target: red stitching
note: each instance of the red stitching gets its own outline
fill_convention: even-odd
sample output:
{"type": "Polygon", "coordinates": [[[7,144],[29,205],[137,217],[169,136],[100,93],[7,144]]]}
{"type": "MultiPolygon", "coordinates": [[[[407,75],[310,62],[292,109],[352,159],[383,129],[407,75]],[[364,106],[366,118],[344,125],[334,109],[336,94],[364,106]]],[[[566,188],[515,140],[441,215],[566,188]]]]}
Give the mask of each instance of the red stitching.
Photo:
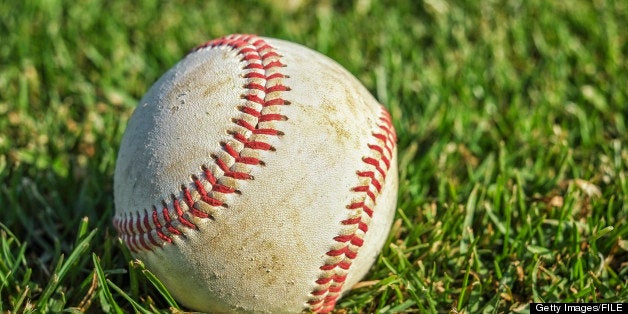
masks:
{"type": "MultiPolygon", "coordinates": [[[[241,108],[237,108],[242,112],[248,114],[254,117],[259,118],[261,114],[261,112],[251,107],[239,107],[241,108]]],[[[247,96],[245,97],[249,97],[251,96],[247,96]]],[[[255,98],[257,98],[256,95],[255,98]]],[[[249,99],[248,99],[246,100],[251,100],[249,99]]],[[[256,102],[255,100],[254,102],[256,102]]]]}
{"type": "Polygon", "coordinates": [[[285,99],[277,98],[276,99],[270,100],[266,102],[264,106],[273,106],[282,105],[286,105],[290,104],[289,101],[283,100],[285,99]]]}
{"type": "Polygon", "coordinates": [[[270,69],[276,67],[284,67],[285,65],[281,63],[281,62],[277,60],[278,61],[273,61],[263,66],[264,69],[270,69]]]}
{"type": "Polygon", "coordinates": [[[194,176],[193,175],[193,180],[196,187],[196,190],[199,192],[201,200],[211,206],[222,206],[224,202],[210,196],[206,191],[199,179],[194,176]]]}
{"type": "MultiPolygon", "coordinates": [[[[196,225],[195,225],[188,220],[183,217],[184,213],[180,207],[179,204],[178,200],[177,200],[173,198],[173,206],[175,209],[178,219],[179,222],[184,226],[188,228],[195,229],[197,229],[196,225]]],[[[167,210],[167,206],[164,201],[163,207],[163,211],[167,210]]]]}
{"type": "Polygon", "coordinates": [[[279,72],[276,73],[272,74],[266,78],[269,80],[279,78],[284,78],[288,77],[279,72]]]}
{"type": "Polygon", "coordinates": [[[346,206],[349,211],[349,217],[340,223],[348,228],[343,233],[333,238],[334,242],[342,245],[328,251],[326,255],[330,257],[326,263],[319,268],[321,272],[320,276],[315,282],[316,286],[313,290],[309,301],[310,309],[316,313],[327,313],[333,310],[342,290],[343,285],[346,279],[346,274],[357,255],[360,247],[364,244],[363,239],[368,230],[368,226],[373,215],[372,207],[367,204],[376,204],[378,196],[381,190],[392,160],[396,137],[389,115],[382,106],[377,131],[372,133],[374,143],[367,144],[373,155],[362,157],[363,161],[368,170],[357,171],[357,178],[367,178],[369,183],[352,187],[352,192],[359,193],[360,197],[346,206]],[[359,208],[363,211],[358,212],[359,208]]]}
{"type": "Polygon", "coordinates": [[[155,224],[157,235],[164,241],[170,243],[172,242],[172,239],[165,234],[161,231],[162,227],[162,226],[159,220],[157,211],[155,210],[154,209],[152,213],[153,223],[155,224]]]}
{"type": "Polygon", "coordinates": [[[266,79],[270,79],[270,77],[266,77],[265,74],[260,73],[256,72],[251,72],[247,73],[242,77],[247,78],[257,78],[266,79]]]}
{"type": "MultiPolygon", "coordinates": [[[[224,160],[217,155],[213,156],[214,169],[201,164],[203,175],[199,177],[192,175],[188,187],[182,185],[179,197],[172,195],[170,200],[162,200],[160,210],[153,206],[151,210],[144,209],[126,213],[114,218],[113,224],[121,238],[133,252],[152,250],[172,242],[175,237],[184,236],[183,229],[194,230],[198,229],[191,218],[204,219],[213,219],[210,213],[204,211],[197,203],[201,202],[214,207],[227,207],[221,195],[241,193],[234,188],[220,183],[220,177],[228,177],[238,180],[251,180],[255,178],[245,172],[234,170],[237,163],[252,166],[264,166],[264,161],[257,157],[244,155],[229,143],[221,143],[223,150],[234,160],[224,160]]],[[[240,35],[236,34],[210,41],[195,48],[192,52],[223,47],[236,51],[242,62],[247,63],[243,67],[243,77],[250,81],[243,86],[245,93],[242,97],[248,102],[244,105],[239,107],[239,111],[252,117],[256,122],[238,117],[230,120],[235,124],[249,131],[248,136],[239,132],[231,132],[233,139],[243,144],[245,148],[256,150],[275,151],[274,147],[267,143],[264,138],[257,139],[255,135],[282,136],[283,132],[268,125],[260,128],[259,122],[284,121],[288,118],[275,112],[269,113],[256,109],[260,104],[262,108],[291,104],[281,96],[291,88],[276,81],[288,77],[276,70],[286,66],[280,61],[281,55],[264,40],[253,35],[240,35]]]]}
{"type": "MultiPolygon", "coordinates": [[[[259,96],[252,94],[248,94],[250,95],[246,95],[245,98],[247,100],[258,104],[263,105],[265,101],[261,98],[259,96]]],[[[243,110],[248,109],[253,111],[250,111],[255,113],[251,113],[249,114],[256,116],[257,118],[259,114],[262,114],[260,112],[256,111],[252,108],[245,107],[243,110]]]]}
{"type": "Polygon", "coordinates": [[[270,129],[268,128],[264,129],[256,128],[246,121],[242,119],[237,119],[233,121],[235,122],[234,123],[243,127],[252,132],[255,134],[275,135],[275,136],[279,135],[283,135],[283,132],[280,131],[275,129],[270,129]]]}

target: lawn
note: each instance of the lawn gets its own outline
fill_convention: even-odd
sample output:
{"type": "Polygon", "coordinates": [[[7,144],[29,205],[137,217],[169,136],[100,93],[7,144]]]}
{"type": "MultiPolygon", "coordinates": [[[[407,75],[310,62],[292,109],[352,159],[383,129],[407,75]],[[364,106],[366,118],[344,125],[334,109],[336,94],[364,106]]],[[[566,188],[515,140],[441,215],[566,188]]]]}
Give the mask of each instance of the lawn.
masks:
{"type": "Polygon", "coordinates": [[[160,76],[199,43],[231,33],[251,33],[294,41],[326,54],[347,68],[390,110],[398,136],[400,186],[396,219],[386,245],[369,275],[338,303],[338,313],[397,313],[430,312],[477,313],[527,312],[530,302],[628,302],[628,62],[628,1],[441,1],[210,1],[154,2],[156,1],[0,1],[0,205],[0,312],[166,312],[184,310],[121,244],[113,228],[113,171],[122,133],[139,99],[160,76]]]}

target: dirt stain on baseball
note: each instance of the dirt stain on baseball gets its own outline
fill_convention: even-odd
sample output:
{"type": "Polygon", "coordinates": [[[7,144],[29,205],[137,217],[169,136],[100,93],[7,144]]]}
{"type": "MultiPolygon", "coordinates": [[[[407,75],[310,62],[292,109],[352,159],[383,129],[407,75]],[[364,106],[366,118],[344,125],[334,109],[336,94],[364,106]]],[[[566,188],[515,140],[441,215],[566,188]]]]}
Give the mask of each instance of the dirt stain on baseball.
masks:
{"type": "Polygon", "coordinates": [[[340,121],[333,119],[333,117],[338,116],[338,110],[336,106],[332,103],[326,100],[323,100],[321,107],[324,112],[327,112],[327,114],[320,114],[321,117],[324,117],[326,123],[324,125],[328,126],[329,129],[332,130],[336,138],[340,143],[345,144],[350,140],[351,136],[351,132],[347,129],[348,125],[340,121]]]}
{"type": "Polygon", "coordinates": [[[218,80],[207,82],[202,95],[205,97],[218,93],[220,91],[226,87],[224,86],[229,86],[234,84],[234,80],[232,77],[228,76],[223,76],[221,80],[218,80]]]}

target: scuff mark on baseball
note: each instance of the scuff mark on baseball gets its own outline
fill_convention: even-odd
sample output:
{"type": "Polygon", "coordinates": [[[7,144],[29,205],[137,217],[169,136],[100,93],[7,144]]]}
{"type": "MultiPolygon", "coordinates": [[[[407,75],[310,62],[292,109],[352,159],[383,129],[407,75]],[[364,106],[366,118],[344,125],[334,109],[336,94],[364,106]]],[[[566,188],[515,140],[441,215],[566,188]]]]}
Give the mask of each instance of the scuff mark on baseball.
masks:
{"type": "Polygon", "coordinates": [[[197,47],[158,80],[141,100],[130,120],[122,140],[114,177],[115,215],[113,222],[121,238],[136,257],[163,282],[176,299],[190,309],[208,312],[251,312],[270,313],[310,311],[325,313],[333,309],[339,297],[366,274],[385,242],[395,212],[397,189],[396,135],[389,114],[353,76],[334,61],[308,48],[285,41],[248,35],[229,35],[197,47]]]}

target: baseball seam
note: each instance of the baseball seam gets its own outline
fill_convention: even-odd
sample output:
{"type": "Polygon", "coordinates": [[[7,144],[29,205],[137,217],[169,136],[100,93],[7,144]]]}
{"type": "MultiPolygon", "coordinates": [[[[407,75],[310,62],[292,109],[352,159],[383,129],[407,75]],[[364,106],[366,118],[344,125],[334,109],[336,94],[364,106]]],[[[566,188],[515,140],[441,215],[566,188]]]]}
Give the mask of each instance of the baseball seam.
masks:
{"type": "Polygon", "coordinates": [[[341,295],[343,285],[347,278],[348,272],[362,245],[374,212],[375,205],[384,183],[393,158],[396,140],[396,135],[391,121],[391,117],[385,109],[381,107],[377,129],[372,134],[373,143],[367,144],[372,154],[361,158],[366,168],[356,172],[360,184],[352,188],[352,191],[361,195],[345,207],[348,211],[348,218],[342,221],[343,228],[339,235],[333,238],[335,244],[333,248],[327,252],[325,264],[320,267],[321,274],[315,282],[315,286],[308,301],[311,311],[318,313],[327,313],[333,310],[338,299],[341,295]]]}
{"type": "Polygon", "coordinates": [[[167,244],[172,244],[174,235],[184,237],[183,229],[199,229],[193,222],[195,217],[202,219],[212,219],[217,210],[228,207],[225,195],[240,194],[235,183],[239,180],[250,180],[254,179],[250,174],[250,166],[265,166],[264,162],[259,156],[258,151],[274,151],[275,149],[268,141],[273,137],[281,137],[284,133],[274,127],[274,123],[289,119],[272,107],[288,105],[291,103],[282,97],[283,93],[291,89],[281,82],[288,77],[279,71],[285,66],[275,48],[262,39],[253,35],[242,35],[237,34],[210,41],[198,47],[191,52],[207,49],[229,48],[236,51],[244,64],[243,71],[246,82],[243,87],[246,91],[242,96],[244,104],[237,107],[241,115],[230,120],[236,127],[228,131],[233,140],[221,142],[222,151],[212,156],[214,162],[208,166],[201,165],[202,175],[191,174],[188,186],[182,184],[178,197],[174,194],[170,194],[170,200],[162,200],[159,208],[155,206],[114,217],[113,224],[120,237],[131,251],[153,250],[167,244]]]}

